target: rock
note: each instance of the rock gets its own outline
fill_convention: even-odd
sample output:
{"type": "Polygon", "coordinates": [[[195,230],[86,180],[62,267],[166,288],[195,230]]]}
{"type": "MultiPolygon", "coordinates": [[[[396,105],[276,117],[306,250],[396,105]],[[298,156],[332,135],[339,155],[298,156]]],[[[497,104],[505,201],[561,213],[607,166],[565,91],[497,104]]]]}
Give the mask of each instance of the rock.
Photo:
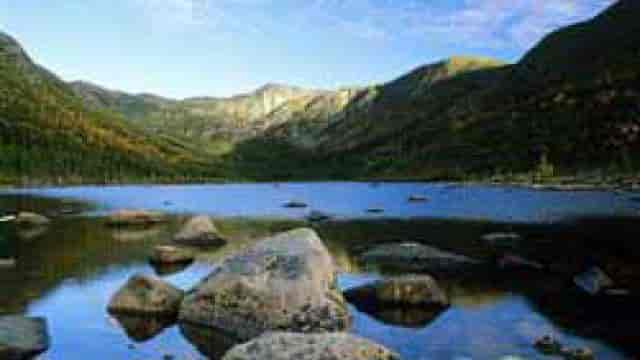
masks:
{"type": "Polygon", "coordinates": [[[301,201],[289,201],[282,205],[286,208],[305,208],[309,206],[305,203],[301,201]]]}
{"type": "Polygon", "coordinates": [[[577,275],[573,278],[575,285],[587,293],[591,295],[596,295],[606,288],[612,287],[614,283],[612,279],[598,267],[594,267],[581,274],[577,275]]]}
{"type": "Polygon", "coordinates": [[[113,316],[119,325],[126,334],[129,339],[137,343],[142,343],[152,339],[161,333],[167,328],[175,323],[175,318],[173,319],[166,317],[155,317],[134,315],[114,314],[113,316]]]}
{"type": "Polygon", "coordinates": [[[398,326],[421,328],[427,325],[437,317],[450,303],[447,294],[441,289],[433,278],[427,275],[407,275],[380,280],[345,291],[344,297],[359,310],[385,323],[398,326]]]}
{"type": "Polygon", "coordinates": [[[366,212],[371,213],[383,213],[385,209],[381,208],[372,207],[367,209],[366,212]]]}
{"type": "Polygon", "coordinates": [[[208,216],[196,216],[198,217],[191,218],[183,227],[180,232],[175,235],[173,239],[175,242],[186,245],[199,246],[220,246],[226,243],[225,239],[221,235],[211,220],[208,216]]]}
{"type": "Polygon", "coordinates": [[[35,213],[27,212],[20,212],[16,217],[15,221],[18,225],[27,226],[44,226],[49,225],[50,221],[47,217],[35,213]]]}
{"type": "Polygon", "coordinates": [[[591,360],[595,359],[595,356],[592,350],[589,348],[584,347],[584,348],[571,349],[564,354],[563,354],[567,359],[572,360],[591,360]]]}
{"type": "Polygon", "coordinates": [[[233,348],[224,356],[223,360],[291,360],[295,359],[316,360],[400,360],[399,356],[382,346],[365,339],[345,333],[311,334],[287,333],[269,333],[245,344],[239,345],[233,348]]]}
{"type": "Polygon", "coordinates": [[[408,199],[409,202],[425,202],[429,200],[427,196],[414,194],[412,195],[410,195],[408,199]]]}
{"type": "Polygon", "coordinates": [[[173,246],[156,246],[153,251],[150,257],[150,262],[154,264],[182,264],[189,263],[193,262],[195,256],[193,252],[189,249],[181,248],[173,246]]]}
{"type": "Polygon", "coordinates": [[[12,215],[8,215],[4,216],[1,216],[0,219],[0,223],[15,221],[16,220],[16,216],[12,215]]]}
{"type": "Polygon", "coordinates": [[[440,288],[435,280],[430,275],[405,275],[403,276],[393,277],[381,280],[345,291],[344,295],[348,302],[361,304],[365,303],[376,307],[393,306],[449,306],[449,300],[447,294],[440,288]]]}
{"type": "Polygon", "coordinates": [[[536,340],[534,346],[542,353],[546,355],[556,355],[561,353],[562,347],[561,343],[551,335],[544,335],[536,340]]]}
{"type": "Polygon", "coordinates": [[[110,215],[107,220],[107,224],[113,226],[146,226],[166,222],[167,220],[166,216],[160,213],[156,212],[141,210],[119,210],[110,215]]]}
{"type": "Polygon", "coordinates": [[[304,332],[338,331],[346,329],[350,322],[348,311],[342,296],[335,286],[335,266],[327,249],[314,231],[310,229],[297,229],[263,240],[239,254],[228,258],[193,290],[187,296],[181,305],[179,319],[185,322],[224,330],[240,340],[247,340],[269,331],[282,330],[304,332]]]}
{"type": "Polygon", "coordinates": [[[366,252],[360,258],[366,263],[390,267],[400,270],[411,271],[428,271],[438,273],[452,273],[466,270],[482,265],[482,262],[465,256],[452,253],[428,246],[415,243],[402,243],[398,244],[391,244],[381,245],[366,252]]]}
{"type": "Polygon", "coordinates": [[[7,268],[13,268],[15,267],[17,263],[15,259],[11,258],[0,258],[0,269],[7,268]]]}
{"type": "Polygon", "coordinates": [[[0,359],[7,360],[25,360],[30,359],[46,351],[50,345],[50,341],[48,333],[46,320],[43,318],[28,318],[20,316],[6,316],[0,318],[0,359]]]}
{"type": "Polygon", "coordinates": [[[327,221],[331,219],[331,215],[318,211],[312,211],[306,218],[308,221],[313,222],[322,222],[327,221]]]}
{"type": "Polygon", "coordinates": [[[506,248],[510,248],[517,247],[520,242],[522,241],[522,237],[518,234],[514,233],[490,233],[481,237],[482,241],[490,245],[495,247],[506,248]]]}
{"type": "Polygon", "coordinates": [[[114,295],[108,305],[108,309],[110,313],[118,314],[141,315],[158,315],[170,317],[177,314],[182,300],[184,296],[184,292],[161,280],[138,274],[130,277],[126,284],[114,295]]]}
{"type": "Polygon", "coordinates": [[[512,254],[505,254],[498,260],[497,265],[502,269],[522,269],[543,270],[545,266],[535,261],[529,260],[522,257],[518,255],[512,254]]]}

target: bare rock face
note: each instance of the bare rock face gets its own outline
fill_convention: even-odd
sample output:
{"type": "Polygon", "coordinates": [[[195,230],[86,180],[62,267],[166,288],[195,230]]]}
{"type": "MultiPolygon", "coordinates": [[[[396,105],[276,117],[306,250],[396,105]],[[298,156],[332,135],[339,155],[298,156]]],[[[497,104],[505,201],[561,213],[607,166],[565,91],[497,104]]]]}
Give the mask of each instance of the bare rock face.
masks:
{"type": "Polygon", "coordinates": [[[108,306],[109,312],[116,314],[144,315],[175,316],[178,312],[181,302],[184,296],[184,292],[163,281],[142,275],[133,275],[127,282],[112,298],[108,306]]]}
{"type": "Polygon", "coordinates": [[[48,333],[46,320],[42,318],[29,318],[18,316],[8,316],[4,317],[0,317],[0,359],[7,360],[25,360],[30,359],[46,351],[50,345],[50,341],[48,333]]]}
{"type": "Polygon", "coordinates": [[[216,227],[208,216],[198,216],[189,220],[183,227],[180,232],[174,236],[174,242],[182,244],[196,246],[217,246],[224,245],[226,242],[216,227]]]}
{"type": "Polygon", "coordinates": [[[380,345],[353,335],[345,333],[311,334],[287,333],[269,333],[245,344],[234,347],[224,356],[223,360],[291,360],[295,359],[314,360],[400,360],[399,356],[380,345]]]}
{"type": "Polygon", "coordinates": [[[264,240],[239,254],[226,259],[218,268],[189,293],[181,305],[179,319],[184,322],[225,330],[240,340],[248,340],[269,331],[283,330],[308,333],[345,330],[351,321],[342,294],[335,287],[335,266],[327,249],[314,231],[310,229],[297,229],[264,240]]]}
{"type": "Polygon", "coordinates": [[[482,264],[480,261],[461,255],[448,252],[437,248],[415,243],[402,243],[398,244],[391,244],[381,245],[363,254],[361,258],[365,263],[381,265],[408,271],[425,271],[437,273],[457,273],[471,270],[482,264]]]}
{"type": "Polygon", "coordinates": [[[163,214],[156,212],[141,210],[120,210],[113,213],[108,217],[107,222],[109,225],[116,226],[143,226],[156,224],[164,222],[168,219],[163,214]]]}

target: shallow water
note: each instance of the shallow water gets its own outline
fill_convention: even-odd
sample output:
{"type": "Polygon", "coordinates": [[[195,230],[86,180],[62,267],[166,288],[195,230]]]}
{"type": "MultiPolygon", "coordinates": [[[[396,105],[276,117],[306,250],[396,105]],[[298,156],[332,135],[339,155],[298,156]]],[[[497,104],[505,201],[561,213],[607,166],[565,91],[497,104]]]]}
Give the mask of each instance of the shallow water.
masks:
{"type": "MultiPolygon", "coordinates": [[[[6,224],[0,224],[0,250],[18,259],[17,268],[0,270],[0,314],[25,314],[48,317],[52,346],[43,359],[161,359],[166,353],[184,359],[220,356],[228,345],[207,331],[134,320],[111,318],[105,309],[110,296],[134,273],[158,273],[146,261],[152,246],[168,241],[177,228],[178,217],[168,225],[136,230],[119,230],[105,227],[101,218],[59,213],[62,208],[88,209],[81,204],[12,193],[0,197],[0,210],[35,210],[55,216],[52,226],[27,233],[6,224]]],[[[186,290],[209,273],[218,259],[254,242],[262,236],[306,224],[288,220],[266,220],[271,217],[298,219],[308,211],[283,209],[280,204],[293,198],[309,202],[315,208],[347,218],[369,216],[362,211],[370,206],[383,206],[387,211],[381,217],[491,218],[502,221],[539,221],[538,212],[545,210],[544,200],[557,205],[557,220],[580,216],[600,216],[618,214],[630,215],[636,211],[628,195],[594,192],[568,194],[527,191],[520,189],[436,187],[420,184],[382,184],[375,188],[367,184],[323,185],[282,184],[277,187],[273,185],[232,185],[226,193],[222,185],[187,187],[132,187],[41,189],[27,191],[37,195],[91,201],[95,207],[90,214],[121,207],[159,209],[174,213],[203,212],[220,216],[217,225],[234,240],[228,246],[208,251],[187,269],[169,269],[162,278],[186,290]],[[405,197],[420,190],[432,199],[428,203],[408,204],[405,197]],[[510,203],[508,208],[486,206],[491,195],[495,204],[510,203]],[[508,216],[521,198],[525,207],[508,216]],[[251,215],[259,219],[232,218],[239,215],[251,215]]],[[[435,315],[397,311],[385,314],[365,314],[350,306],[353,317],[352,332],[379,342],[400,353],[406,359],[498,359],[503,356],[518,355],[531,359],[542,358],[531,346],[535,338],[548,333],[556,334],[567,346],[590,346],[600,359],[624,359],[640,350],[632,332],[636,315],[608,308],[600,313],[566,290],[566,282],[556,279],[529,277],[522,281],[522,274],[495,273],[461,279],[438,279],[452,297],[453,307],[435,315]],[[572,302],[579,300],[580,312],[572,302]]],[[[485,249],[471,244],[482,232],[511,225],[470,222],[444,222],[436,220],[387,221],[359,219],[318,225],[317,230],[332,252],[341,271],[338,284],[344,289],[387,275],[387,270],[365,267],[356,260],[357,253],[378,242],[399,241],[425,241],[439,245],[455,244],[471,255],[484,256],[485,249]]],[[[577,232],[534,227],[521,229],[543,237],[548,234],[567,240],[577,232]]]]}

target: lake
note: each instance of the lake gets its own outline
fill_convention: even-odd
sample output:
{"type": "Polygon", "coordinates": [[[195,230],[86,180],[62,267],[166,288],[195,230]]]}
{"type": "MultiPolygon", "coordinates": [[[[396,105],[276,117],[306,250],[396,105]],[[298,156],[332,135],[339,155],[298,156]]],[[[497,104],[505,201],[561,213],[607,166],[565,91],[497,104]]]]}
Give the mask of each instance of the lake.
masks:
{"type": "MultiPolygon", "coordinates": [[[[141,319],[109,317],[105,309],[110,297],[134,273],[153,274],[186,290],[208,274],[221,259],[267,235],[302,226],[313,226],[331,251],[340,270],[339,285],[344,290],[397,272],[393,270],[359,261],[359,254],[377,244],[410,241],[428,244],[487,260],[496,256],[495,250],[478,240],[488,232],[518,232],[528,241],[518,251],[545,264],[556,264],[569,274],[590,263],[598,263],[626,288],[637,289],[639,255],[635,241],[640,233],[638,193],[597,191],[571,192],[540,191],[523,188],[414,183],[284,183],[270,184],[79,187],[0,190],[0,214],[29,209],[49,216],[54,220],[49,227],[24,229],[0,223],[0,256],[16,257],[17,267],[0,269],[0,314],[24,314],[47,317],[53,345],[41,359],[161,359],[168,354],[177,359],[218,358],[230,345],[212,331],[141,319]],[[155,245],[168,243],[188,214],[208,214],[215,218],[217,227],[232,240],[226,246],[201,252],[196,262],[185,268],[157,269],[148,264],[148,254],[155,245]],[[171,215],[170,223],[142,229],[116,229],[105,226],[102,215],[118,208],[161,210],[171,215]],[[334,220],[312,225],[303,220],[314,209],[333,215],[334,220]],[[307,209],[287,209],[282,205],[289,200],[306,201],[307,209]],[[429,201],[408,202],[409,195],[425,196],[429,201]],[[366,212],[373,207],[385,210],[379,214],[366,212]]],[[[398,309],[386,314],[367,314],[350,305],[353,321],[352,332],[385,345],[401,354],[404,359],[499,359],[510,355],[531,359],[544,358],[531,346],[537,337],[552,333],[568,346],[589,346],[599,359],[626,359],[640,352],[637,334],[637,297],[594,300],[572,288],[570,275],[497,270],[464,276],[437,278],[451,296],[453,306],[436,315],[398,309]]]]}

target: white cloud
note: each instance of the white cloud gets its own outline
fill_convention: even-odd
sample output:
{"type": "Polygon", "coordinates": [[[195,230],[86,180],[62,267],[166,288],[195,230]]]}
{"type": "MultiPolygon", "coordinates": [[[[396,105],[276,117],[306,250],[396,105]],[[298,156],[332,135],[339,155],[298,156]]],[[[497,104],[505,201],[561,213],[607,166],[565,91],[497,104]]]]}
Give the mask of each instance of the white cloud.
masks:
{"type": "Polygon", "coordinates": [[[393,40],[399,38],[411,38],[417,40],[437,39],[454,45],[463,43],[467,47],[499,49],[509,47],[523,49],[530,47],[545,34],[555,29],[594,16],[616,0],[463,0],[460,6],[452,7],[449,0],[224,0],[134,0],[143,5],[145,13],[155,19],[161,19],[174,25],[195,26],[207,26],[229,33],[259,32],[276,23],[294,27],[300,32],[311,27],[319,31],[332,31],[345,36],[351,36],[369,40],[393,40]],[[273,13],[276,6],[284,12],[273,13]]]}

